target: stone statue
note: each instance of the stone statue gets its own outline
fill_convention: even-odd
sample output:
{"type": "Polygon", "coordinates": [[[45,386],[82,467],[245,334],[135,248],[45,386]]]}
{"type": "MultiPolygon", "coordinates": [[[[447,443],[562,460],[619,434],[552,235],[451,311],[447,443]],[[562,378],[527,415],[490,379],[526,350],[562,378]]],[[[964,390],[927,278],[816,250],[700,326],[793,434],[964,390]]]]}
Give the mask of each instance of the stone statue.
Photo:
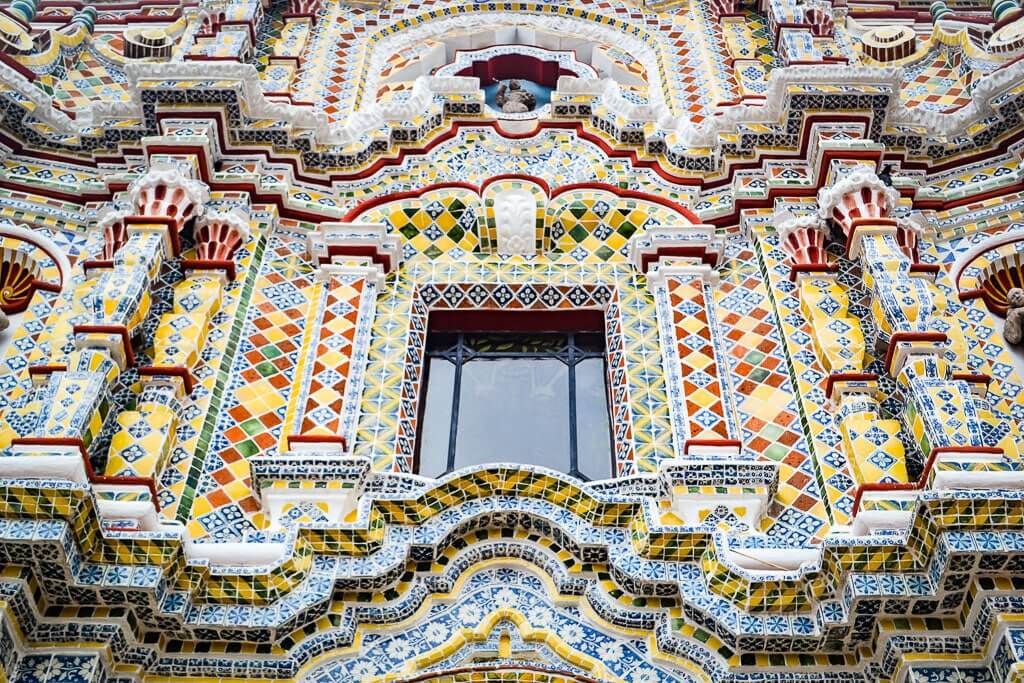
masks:
{"type": "Polygon", "coordinates": [[[9,326],[10,322],[6,314],[0,309],[0,331],[6,330],[9,326]]]}
{"type": "Polygon", "coordinates": [[[1024,289],[1018,288],[1011,288],[1007,294],[1008,306],[1004,328],[1004,339],[1011,344],[1020,344],[1024,338],[1024,289]]]}
{"type": "Polygon", "coordinates": [[[522,88],[518,80],[513,79],[506,83],[500,84],[495,97],[495,101],[502,111],[508,113],[522,113],[530,111],[534,109],[536,105],[536,98],[532,93],[522,88]]]}

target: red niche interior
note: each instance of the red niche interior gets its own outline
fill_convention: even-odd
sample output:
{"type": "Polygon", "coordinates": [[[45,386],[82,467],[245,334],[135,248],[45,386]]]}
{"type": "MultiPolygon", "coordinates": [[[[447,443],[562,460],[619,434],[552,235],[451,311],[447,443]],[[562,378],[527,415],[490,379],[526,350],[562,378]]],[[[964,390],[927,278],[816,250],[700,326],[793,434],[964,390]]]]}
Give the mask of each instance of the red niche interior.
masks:
{"type": "Polygon", "coordinates": [[[523,79],[532,81],[544,87],[555,88],[559,76],[578,76],[577,72],[559,67],[558,61],[547,61],[531,56],[513,53],[494,56],[486,60],[474,61],[471,66],[465,68],[458,72],[456,76],[474,76],[480,79],[481,86],[485,87],[501,80],[514,79],[523,79]]]}

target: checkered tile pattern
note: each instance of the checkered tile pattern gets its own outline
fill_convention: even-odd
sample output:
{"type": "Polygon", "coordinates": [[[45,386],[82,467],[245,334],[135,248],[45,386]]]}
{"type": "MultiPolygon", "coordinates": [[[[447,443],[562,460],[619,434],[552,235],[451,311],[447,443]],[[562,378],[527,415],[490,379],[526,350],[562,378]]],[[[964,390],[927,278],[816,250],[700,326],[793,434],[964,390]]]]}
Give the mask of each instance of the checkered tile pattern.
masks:
{"type": "Polygon", "coordinates": [[[360,222],[385,222],[391,231],[401,234],[404,238],[403,257],[410,258],[418,253],[433,259],[444,257],[458,259],[466,254],[478,251],[480,244],[478,235],[480,204],[477,193],[467,190],[454,189],[429,192],[420,197],[392,202],[373,208],[358,217],[360,222]]]}
{"type": "Polygon", "coordinates": [[[308,290],[312,282],[312,272],[306,262],[304,235],[282,232],[270,238],[252,293],[252,297],[234,364],[228,373],[224,398],[197,484],[189,522],[190,530],[196,537],[212,536],[218,538],[235,535],[261,525],[260,505],[251,488],[248,457],[277,448],[281,435],[289,393],[294,382],[304,317],[310,303],[308,290]]]}
{"type": "Polygon", "coordinates": [[[551,199],[548,210],[545,241],[553,252],[569,254],[578,261],[596,257],[603,261],[625,261],[629,238],[638,231],[653,226],[671,223],[678,224],[690,223],[685,218],[662,206],[633,200],[622,200],[609,193],[595,190],[575,190],[551,199]]]}
{"type": "Polygon", "coordinates": [[[669,316],[673,338],[661,340],[663,345],[669,345],[666,357],[672,360],[674,367],[666,368],[665,372],[678,372],[680,377],[681,413],[675,420],[679,421],[680,441],[730,438],[728,423],[709,316],[710,292],[705,282],[699,277],[684,278],[671,275],[665,278],[667,310],[659,309],[659,316],[669,316]]]}
{"type": "Polygon", "coordinates": [[[342,409],[347,384],[353,368],[352,357],[360,310],[364,308],[361,301],[363,296],[375,297],[375,288],[368,285],[365,278],[348,279],[333,276],[326,282],[318,285],[311,297],[316,303],[314,320],[308,321],[307,336],[314,337],[302,348],[310,350],[301,363],[311,365],[308,377],[303,377],[305,388],[294,395],[297,400],[305,400],[296,434],[305,435],[342,435],[342,409]]]}

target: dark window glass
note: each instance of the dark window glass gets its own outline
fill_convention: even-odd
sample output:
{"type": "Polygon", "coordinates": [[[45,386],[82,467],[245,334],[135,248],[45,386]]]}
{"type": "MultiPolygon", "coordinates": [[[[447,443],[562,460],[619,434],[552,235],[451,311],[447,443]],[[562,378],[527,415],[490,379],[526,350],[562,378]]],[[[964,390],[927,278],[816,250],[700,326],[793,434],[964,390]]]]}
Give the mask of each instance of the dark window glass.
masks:
{"type": "Polygon", "coordinates": [[[507,462],[547,466],[584,479],[604,479],[612,476],[612,457],[604,342],[603,335],[596,333],[510,334],[432,333],[428,335],[425,389],[418,441],[418,473],[434,477],[457,468],[486,463],[507,462]]]}

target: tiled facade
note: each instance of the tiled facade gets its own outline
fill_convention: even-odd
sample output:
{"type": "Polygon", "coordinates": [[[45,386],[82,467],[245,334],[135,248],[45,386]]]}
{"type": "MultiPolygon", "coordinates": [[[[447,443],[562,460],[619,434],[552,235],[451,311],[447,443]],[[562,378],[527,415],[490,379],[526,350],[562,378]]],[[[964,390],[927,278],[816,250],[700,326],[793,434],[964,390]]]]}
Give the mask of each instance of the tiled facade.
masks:
{"type": "Polygon", "coordinates": [[[1024,13],[1018,0],[875,3],[694,0],[451,3],[312,0],[13,1],[0,6],[0,306],[11,325],[0,333],[0,683],[186,683],[190,681],[512,683],[891,683],[1024,681],[1024,362],[1001,333],[1011,287],[1024,285],[1024,123],[1024,13]],[[439,326],[472,333],[496,321],[579,321],[603,338],[613,478],[596,482],[508,459],[509,443],[436,479],[417,473],[427,386],[428,333],[439,326]],[[515,60],[560,74],[545,107],[511,115],[490,104],[476,73],[492,60],[515,60]]]}

